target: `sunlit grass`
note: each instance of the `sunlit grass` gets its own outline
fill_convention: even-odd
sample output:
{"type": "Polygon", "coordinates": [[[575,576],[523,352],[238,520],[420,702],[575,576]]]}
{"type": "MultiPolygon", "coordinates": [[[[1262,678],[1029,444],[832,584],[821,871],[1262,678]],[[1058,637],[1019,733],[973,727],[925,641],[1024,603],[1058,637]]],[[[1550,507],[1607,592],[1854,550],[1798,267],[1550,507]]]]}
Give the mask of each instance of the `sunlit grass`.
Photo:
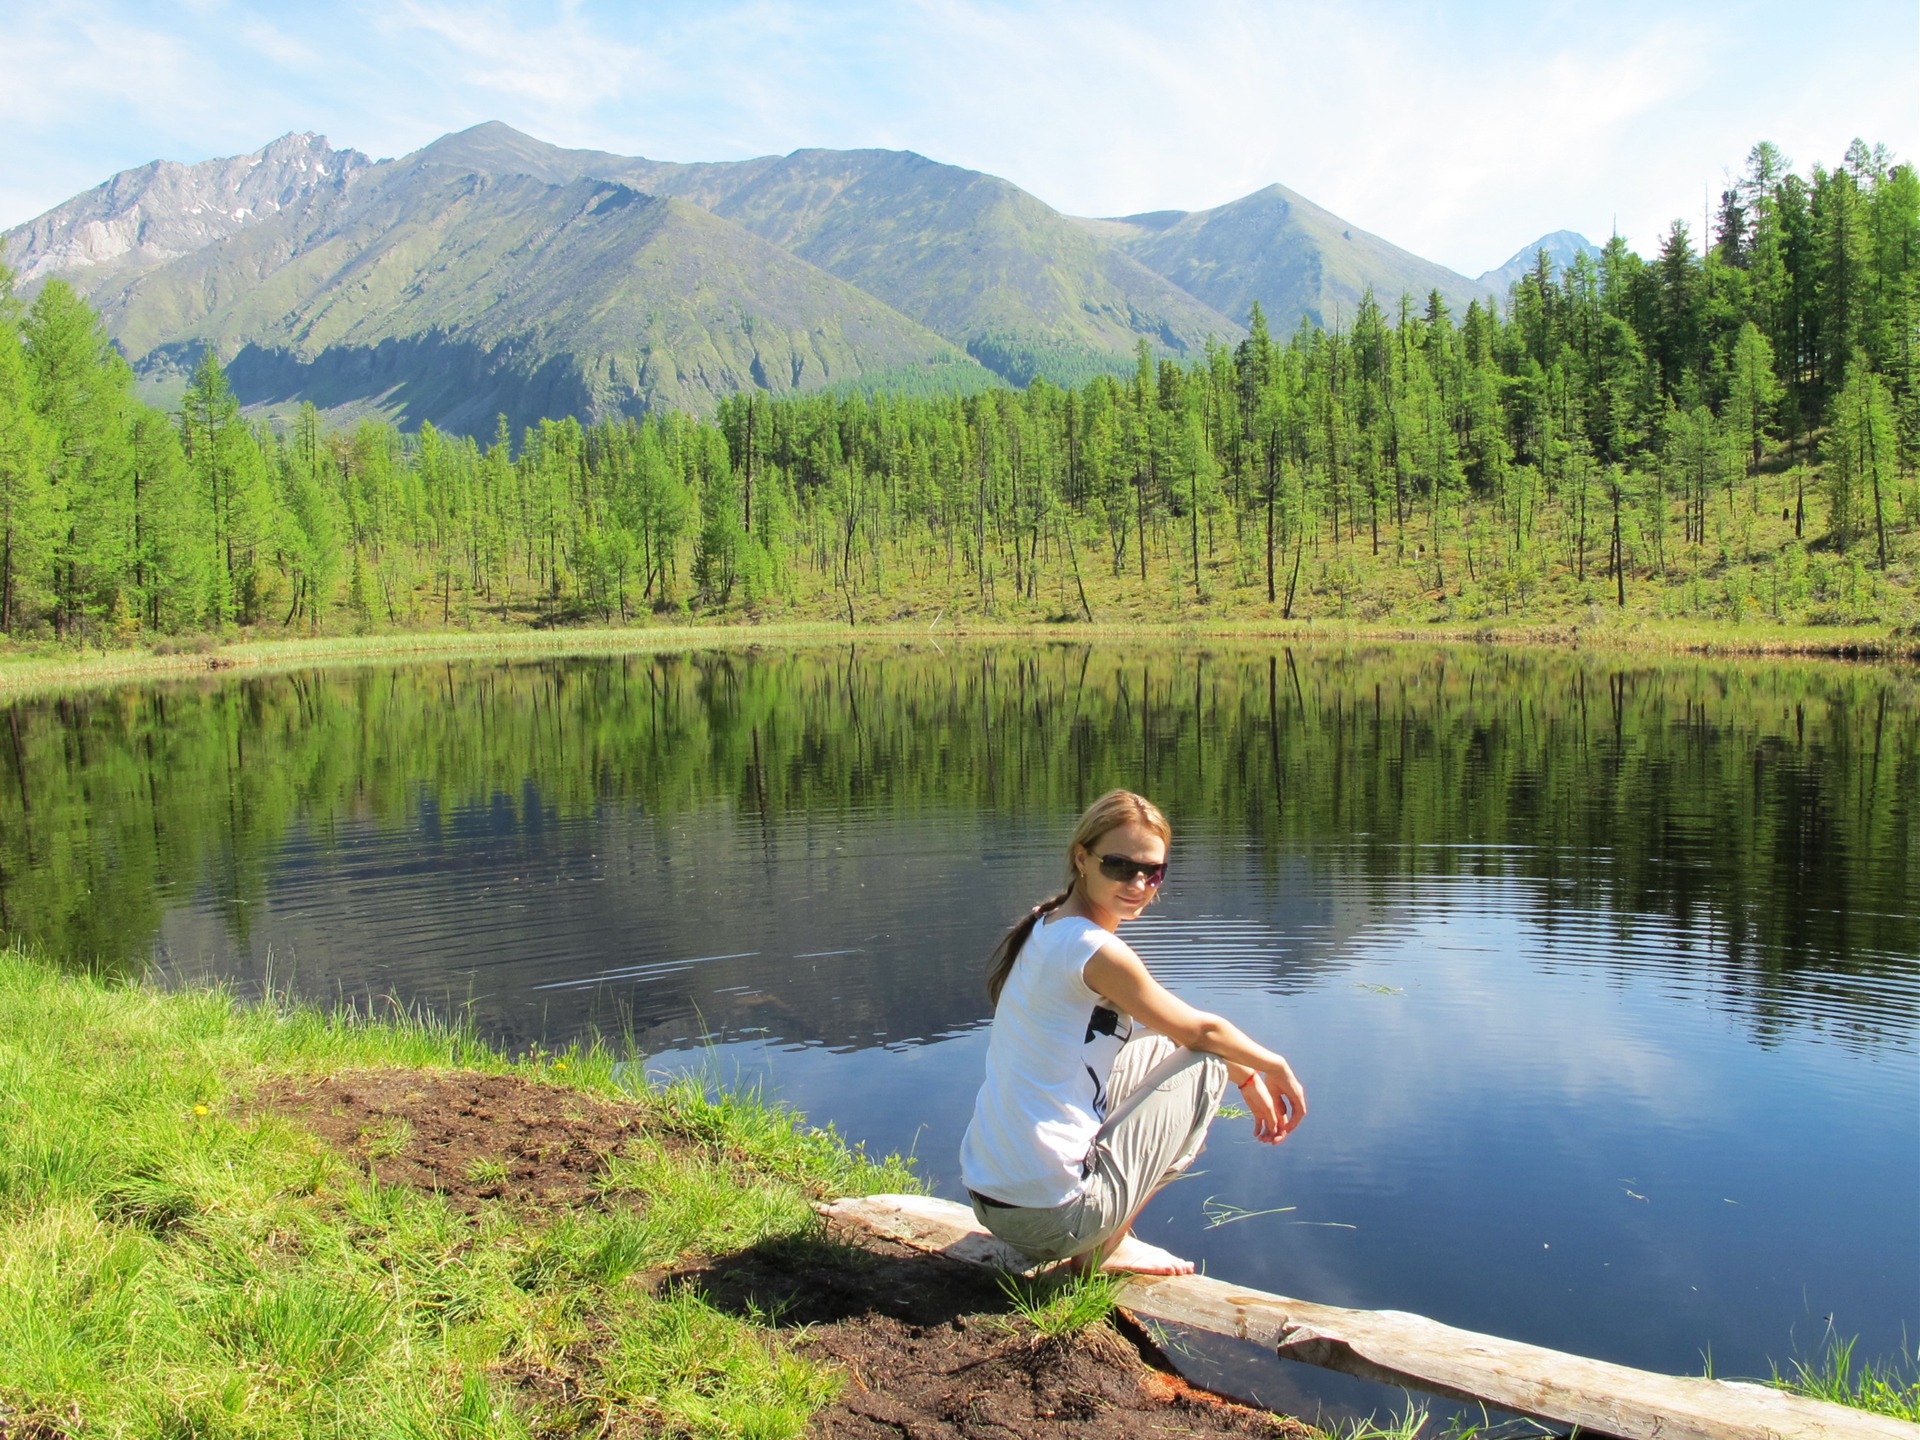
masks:
{"type": "Polygon", "coordinates": [[[26,648],[0,643],[0,696],[136,680],[236,672],[270,674],[318,666],[394,663],[428,659],[502,661],[526,658],[648,654],[691,649],[843,643],[852,636],[874,643],[925,645],[1008,638],[1174,644],[1279,639],[1296,644],[1407,640],[1561,646],[1648,653],[1779,654],[1920,654],[1920,635],[1893,636],[1889,624],[1816,625],[1755,619],[1732,620],[1669,618],[1597,607],[1564,614],[1535,613],[1464,620],[1409,613],[1368,619],[1323,617],[1287,620],[1263,606],[1206,609],[1175,615],[1143,606],[1106,612],[1098,622],[1053,623],[1027,618],[960,613],[930,602],[884,620],[852,627],[833,619],[731,620],[698,624],[678,622],[631,628],[585,626],[554,630],[403,631],[367,636],[232,641],[209,650],[159,654],[146,648],[86,652],[47,644],[26,648]]]}
{"type": "Polygon", "coordinates": [[[1000,1276],[1000,1286],[1010,1301],[1013,1313],[1039,1334],[1056,1337],[1075,1334],[1091,1326],[1105,1322],[1117,1306],[1121,1290],[1129,1277],[1123,1274],[1103,1271],[1084,1273],[1067,1270],[1055,1270],[1036,1277],[1009,1274],[1000,1276]]]}
{"type": "Polygon", "coordinates": [[[797,1435],[812,1411],[833,1398],[838,1378],[768,1346],[740,1344],[740,1322],[720,1314],[691,1293],[681,1292],[636,1308],[627,1323],[616,1326],[617,1341],[604,1369],[605,1382],[612,1395],[654,1423],[658,1433],[763,1437],[797,1435]]]}
{"type": "Polygon", "coordinates": [[[1383,1421],[1376,1416],[1335,1425],[1324,1431],[1329,1440],[1438,1440],[1429,1430],[1429,1415],[1426,1408],[1410,1402],[1402,1412],[1383,1421]]]}
{"type": "Polygon", "coordinates": [[[1857,1337],[1844,1340],[1831,1339],[1821,1355],[1812,1361],[1794,1361],[1786,1374],[1776,1367],[1771,1382],[1784,1390],[1920,1424],[1920,1357],[1903,1356],[1893,1361],[1876,1362],[1856,1359],[1857,1337]]]}
{"type": "MultiPolygon", "coordinates": [[[[607,1204],[554,1215],[502,1206],[468,1219],[438,1195],[382,1184],[285,1118],[254,1111],[249,1097],[267,1079],[373,1066],[463,1066],[619,1096],[614,1055],[596,1047],[514,1064],[459,1026],[400,1012],[380,1020],[283,1004],[243,1005],[221,991],[162,992],[71,975],[13,951],[0,952],[0,1400],[16,1417],[44,1416],[93,1436],[509,1436],[594,1430],[614,1413],[643,1428],[693,1435],[790,1437],[832,1390],[832,1378],[782,1347],[762,1325],[715,1308],[694,1290],[634,1283],[641,1273],[814,1228],[813,1197],[913,1187],[899,1161],[875,1163],[753,1099],[671,1088],[634,1095],[662,1143],[635,1145],[606,1178],[607,1204]],[[533,1381],[558,1373],[573,1384],[542,1389],[533,1381]]],[[[372,1148],[399,1149],[406,1137],[382,1131],[372,1148]]]]}

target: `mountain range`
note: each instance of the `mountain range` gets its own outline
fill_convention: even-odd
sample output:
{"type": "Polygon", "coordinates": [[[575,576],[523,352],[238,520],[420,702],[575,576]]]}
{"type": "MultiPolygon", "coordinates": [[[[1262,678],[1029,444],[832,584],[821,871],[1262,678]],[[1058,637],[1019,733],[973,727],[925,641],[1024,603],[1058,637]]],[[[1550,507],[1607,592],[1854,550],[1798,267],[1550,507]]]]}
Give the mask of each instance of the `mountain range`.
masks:
{"type": "MultiPolygon", "coordinates": [[[[1138,341],[1175,358],[1241,339],[1256,300],[1275,331],[1343,322],[1369,287],[1384,304],[1436,291],[1455,308],[1505,292],[1512,264],[1473,281],[1361,231],[1278,184],[1214,209],[1101,219],[1068,217],[1006,180],[902,151],[813,149],[743,161],[681,164],[556,147],[492,122],[446,136],[402,159],[375,161],[313,135],[286,135],[251,155],[186,165],[160,161],[122,173],[0,237],[23,291],[59,275],[87,295],[155,399],[171,399],[207,347],[219,353],[243,403],[270,412],[307,400],[339,414],[383,413],[403,424],[487,435],[502,413],[516,429],[542,416],[572,414],[590,420],[669,407],[705,412],[727,394],[850,386],[958,392],[1045,376],[1066,384],[1131,365],[1138,341]]],[[[1557,261],[1578,236],[1549,236],[1557,261]]]]}

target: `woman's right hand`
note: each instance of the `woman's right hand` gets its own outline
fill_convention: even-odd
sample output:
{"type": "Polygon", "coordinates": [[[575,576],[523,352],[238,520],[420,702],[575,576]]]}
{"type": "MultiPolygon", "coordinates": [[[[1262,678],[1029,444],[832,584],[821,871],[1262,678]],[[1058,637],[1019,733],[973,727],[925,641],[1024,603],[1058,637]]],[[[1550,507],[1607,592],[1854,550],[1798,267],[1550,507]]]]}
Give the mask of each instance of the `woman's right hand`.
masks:
{"type": "Polygon", "coordinates": [[[1263,1071],[1256,1071],[1240,1089],[1252,1115],[1257,1139],[1267,1143],[1278,1143],[1286,1138],[1306,1116],[1305,1093],[1290,1068],[1284,1065],[1263,1071]]]}

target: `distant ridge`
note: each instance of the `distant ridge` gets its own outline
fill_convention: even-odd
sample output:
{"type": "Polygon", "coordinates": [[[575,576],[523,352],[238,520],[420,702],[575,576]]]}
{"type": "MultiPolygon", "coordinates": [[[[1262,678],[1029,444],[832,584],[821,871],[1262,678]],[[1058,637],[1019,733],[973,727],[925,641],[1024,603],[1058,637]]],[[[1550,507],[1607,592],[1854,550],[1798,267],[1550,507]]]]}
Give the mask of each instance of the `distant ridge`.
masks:
{"type": "Polygon", "coordinates": [[[1504,264],[1481,274],[1475,283],[1498,299],[1504,300],[1512,284],[1534,268],[1537,254],[1544,249],[1552,263],[1556,275],[1571,265],[1578,255],[1585,254],[1596,258],[1603,252],[1579,233],[1568,230],[1557,230],[1516,251],[1504,264]]]}
{"type": "Polygon", "coordinates": [[[1455,272],[1414,255],[1344,221],[1276,183],[1221,207],[1195,212],[1162,211],[1110,219],[1081,221],[1086,227],[1240,323],[1249,321],[1252,303],[1260,301],[1270,326],[1288,331],[1301,321],[1328,327],[1353,314],[1363,294],[1371,287],[1378,302],[1390,309],[1403,293],[1422,301],[1433,291],[1460,308],[1481,295],[1481,288],[1455,272]]]}
{"type": "Polygon", "coordinates": [[[1153,270],[1089,236],[1076,223],[1004,179],[926,159],[912,152],[804,150],[733,173],[719,166],[675,167],[652,165],[634,175],[635,182],[660,193],[685,195],[870,292],[953,341],[1004,377],[1021,384],[1038,372],[1058,375],[1062,361],[1103,368],[1116,357],[1126,364],[1139,337],[1177,356],[1198,353],[1209,335],[1228,341],[1240,339],[1241,327],[1153,270]]]}
{"type": "Polygon", "coordinates": [[[1275,330],[1341,322],[1370,287],[1383,305],[1436,290],[1457,305],[1487,289],[1366,233],[1277,184],[1216,209],[1090,220],[1067,217],[1004,179],[901,151],[812,149],[742,161],[682,164],[553,146],[493,121],[445,136],[401,159],[376,162],[315,135],[288,135],[248,155],[187,166],[160,161],[123,173],[4,235],[4,255],[27,290],[59,275],[86,292],[151,391],[165,399],[207,347],[220,354],[244,401],[271,410],[301,402],[478,434],[560,413],[591,419],[675,406],[704,414],[729,393],[875,384],[951,393],[1044,376],[1066,384],[1132,368],[1137,344],[1176,359],[1240,339],[1255,299],[1275,330]]]}
{"type": "Polygon", "coordinates": [[[153,394],[167,399],[207,347],[219,352],[244,403],[276,410],[307,401],[345,414],[379,412],[410,428],[427,421],[452,431],[490,435],[500,414],[515,427],[570,413],[591,420],[670,407],[706,414],[722,396],[753,388],[775,393],[856,382],[867,373],[934,390],[977,390],[996,380],[963,352],[874,297],[698,206],[578,173],[612,167],[490,125],[388,162],[332,151],[320,137],[292,137],[245,158],[127,172],[6,236],[8,259],[39,279],[59,273],[86,291],[153,394]],[[262,206],[243,205],[253,191],[279,198],[262,206]]]}

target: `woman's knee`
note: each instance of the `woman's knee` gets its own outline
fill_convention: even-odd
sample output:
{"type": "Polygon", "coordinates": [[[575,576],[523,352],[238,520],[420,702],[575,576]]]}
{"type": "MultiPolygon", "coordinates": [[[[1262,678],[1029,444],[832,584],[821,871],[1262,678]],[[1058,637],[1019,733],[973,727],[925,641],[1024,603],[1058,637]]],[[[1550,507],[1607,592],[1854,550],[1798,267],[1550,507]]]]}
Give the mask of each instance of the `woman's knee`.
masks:
{"type": "Polygon", "coordinates": [[[1111,1067],[1108,1089],[1112,1100],[1117,1102],[1125,1099],[1140,1087],[1175,1051],[1176,1047],[1164,1036],[1149,1032],[1140,1032],[1121,1046],[1111,1067]]]}
{"type": "Polygon", "coordinates": [[[1226,1062],[1217,1056],[1207,1054],[1202,1067],[1202,1085],[1205,1091],[1214,1101],[1216,1108],[1228,1085],[1228,1072],[1226,1062]]]}

